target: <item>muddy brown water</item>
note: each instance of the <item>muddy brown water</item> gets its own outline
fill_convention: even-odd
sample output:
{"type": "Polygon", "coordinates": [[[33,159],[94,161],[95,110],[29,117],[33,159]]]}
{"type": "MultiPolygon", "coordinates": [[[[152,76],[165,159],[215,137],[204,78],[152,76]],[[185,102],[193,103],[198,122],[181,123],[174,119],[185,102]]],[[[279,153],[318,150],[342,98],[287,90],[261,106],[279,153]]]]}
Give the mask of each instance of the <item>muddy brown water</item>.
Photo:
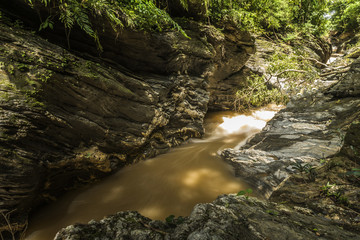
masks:
{"type": "Polygon", "coordinates": [[[247,183],[238,178],[234,177],[232,169],[218,157],[217,152],[226,148],[238,148],[251,136],[262,129],[268,120],[272,118],[277,109],[273,105],[244,115],[239,115],[231,112],[209,113],[205,122],[206,135],[202,140],[193,140],[189,143],[173,149],[167,153],[145,161],[124,168],[115,174],[94,185],[82,190],[69,193],[57,201],[40,210],[30,218],[26,240],[46,240],[53,239],[57,231],[64,227],[76,223],[86,223],[92,219],[100,220],[107,215],[113,214],[119,211],[134,210],[149,218],[163,220],[169,215],[182,216],[188,216],[196,204],[210,202],[216,199],[220,194],[235,193],[250,187],[247,183]]]}

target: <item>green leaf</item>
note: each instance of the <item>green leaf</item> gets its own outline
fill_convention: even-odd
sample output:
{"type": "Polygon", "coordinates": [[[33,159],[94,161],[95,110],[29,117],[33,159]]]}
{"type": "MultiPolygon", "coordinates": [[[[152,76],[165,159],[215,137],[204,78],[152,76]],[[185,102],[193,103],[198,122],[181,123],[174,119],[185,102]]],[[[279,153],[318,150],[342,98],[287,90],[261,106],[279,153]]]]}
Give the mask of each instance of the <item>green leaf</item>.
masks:
{"type": "Polygon", "coordinates": [[[242,190],[243,191],[239,191],[237,194],[237,196],[245,195],[246,193],[246,192],[242,190]]]}
{"type": "Polygon", "coordinates": [[[166,219],[165,219],[167,223],[171,224],[172,222],[173,224],[175,216],[173,215],[168,216],[166,219]]]}

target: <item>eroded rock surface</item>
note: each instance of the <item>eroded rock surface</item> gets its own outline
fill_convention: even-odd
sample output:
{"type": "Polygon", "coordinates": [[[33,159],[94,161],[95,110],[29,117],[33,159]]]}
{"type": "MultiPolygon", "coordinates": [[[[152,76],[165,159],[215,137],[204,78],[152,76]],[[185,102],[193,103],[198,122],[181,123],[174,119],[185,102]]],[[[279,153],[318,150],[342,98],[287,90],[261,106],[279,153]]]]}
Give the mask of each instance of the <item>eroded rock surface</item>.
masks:
{"type": "Polygon", "coordinates": [[[359,182],[360,168],[360,138],[358,137],[360,133],[360,123],[358,119],[352,123],[346,133],[343,146],[340,152],[334,156],[322,160],[322,165],[314,169],[311,173],[304,171],[294,174],[276,191],[272,195],[270,199],[277,202],[282,202],[286,201],[288,205],[304,208],[330,219],[347,224],[358,231],[360,230],[360,180],[359,182]]]}
{"type": "Polygon", "coordinates": [[[104,219],[98,222],[92,221],[87,224],[78,224],[69,226],[58,233],[55,238],[56,240],[95,239],[166,239],[182,240],[180,239],[222,239],[226,240],[245,239],[249,240],[274,239],[358,239],[359,235],[342,228],[336,224],[324,218],[320,218],[312,212],[302,208],[292,209],[280,204],[265,202],[252,198],[247,198],[243,196],[228,195],[220,196],[214,203],[200,204],[196,205],[190,216],[172,223],[166,223],[159,221],[153,221],[140,215],[135,212],[122,212],[104,219]]]}
{"type": "Polygon", "coordinates": [[[123,166],[165,151],[170,147],[177,145],[191,137],[200,137],[203,133],[202,123],[209,99],[208,86],[239,70],[246,61],[252,50],[252,40],[249,34],[231,29],[224,34],[213,27],[190,22],[186,30],[192,38],[188,40],[178,32],[166,32],[158,34],[124,31],[120,42],[128,49],[120,55],[115,55],[122,50],[113,51],[114,56],[108,56],[111,51],[110,45],[103,44],[107,48],[103,58],[87,55],[87,59],[77,56],[26,31],[0,24],[0,166],[2,170],[0,174],[0,209],[7,217],[1,217],[1,231],[9,230],[15,233],[22,230],[29,210],[40,202],[52,200],[67,189],[75,187],[80,184],[91,182],[123,166]],[[140,46],[136,46],[136,39],[141,40],[140,46]],[[127,66],[120,65],[126,58],[127,66]]]}
{"type": "Polygon", "coordinates": [[[357,93],[360,88],[358,77],[359,66],[357,61],[352,64],[352,66],[350,70],[343,79],[331,87],[315,93],[306,95],[289,103],[287,107],[279,112],[268,124],[261,133],[256,135],[240,150],[227,149],[221,153],[224,160],[228,162],[234,167],[237,176],[245,177],[250,182],[254,184],[264,196],[269,197],[296,169],[306,165],[315,167],[320,165],[320,159],[324,159],[339,152],[343,144],[344,137],[347,129],[352,122],[360,118],[360,100],[357,93]]]}
{"type": "Polygon", "coordinates": [[[300,97],[293,101],[272,120],[262,132],[256,135],[240,150],[227,149],[222,152],[222,157],[233,166],[237,175],[247,179],[267,197],[271,196],[270,201],[245,196],[223,195],[211,203],[196,205],[190,216],[185,218],[172,219],[168,222],[154,221],[132,212],[123,212],[106,218],[98,222],[92,221],[87,224],[76,224],[63,229],[56,235],[56,240],[75,239],[94,239],[100,234],[108,239],[118,238],[143,239],[285,239],[360,239],[359,179],[354,169],[359,169],[359,138],[360,100],[355,93],[357,89],[354,79],[358,70],[357,60],[350,70],[340,82],[320,91],[300,97]],[[355,86],[354,91],[344,90],[355,86]]]}

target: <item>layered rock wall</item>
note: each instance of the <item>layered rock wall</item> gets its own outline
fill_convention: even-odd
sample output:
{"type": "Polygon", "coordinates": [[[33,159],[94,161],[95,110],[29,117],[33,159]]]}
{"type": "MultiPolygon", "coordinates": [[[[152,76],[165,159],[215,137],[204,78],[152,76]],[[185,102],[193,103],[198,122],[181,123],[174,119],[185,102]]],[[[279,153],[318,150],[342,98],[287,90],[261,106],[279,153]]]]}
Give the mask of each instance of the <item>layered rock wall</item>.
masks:
{"type": "Polygon", "coordinates": [[[253,49],[251,35],[233,29],[222,32],[213,27],[190,21],[183,25],[191,39],[185,37],[178,32],[148,33],[124,30],[117,43],[113,38],[113,46],[104,38],[104,51],[100,57],[95,57],[86,41],[81,45],[80,38],[74,37],[71,43],[78,51],[89,48],[89,55],[83,52],[76,55],[35,35],[28,31],[1,24],[0,39],[0,156],[1,173],[0,206],[2,214],[0,229],[5,237],[23,230],[29,210],[42,202],[52,200],[68,189],[93,181],[114,171],[125,165],[165,152],[168,148],[179,144],[191,137],[200,137],[203,132],[202,122],[207,109],[209,98],[208,86],[217,84],[224,78],[239,70],[246,61],[253,49]],[[77,42],[81,47],[75,47],[77,42]]]}

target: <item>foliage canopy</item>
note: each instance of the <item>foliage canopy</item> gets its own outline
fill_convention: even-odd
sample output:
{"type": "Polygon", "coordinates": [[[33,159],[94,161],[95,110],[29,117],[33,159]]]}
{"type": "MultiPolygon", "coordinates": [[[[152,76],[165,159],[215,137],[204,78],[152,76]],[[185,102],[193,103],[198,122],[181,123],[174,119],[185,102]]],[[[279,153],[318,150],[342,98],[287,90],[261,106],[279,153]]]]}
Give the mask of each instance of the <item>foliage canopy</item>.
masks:
{"type": "Polygon", "coordinates": [[[327,12],[328,2],[327,0],[247,0],[211,0],[212,5],[211,12],[214,19],[226,19],[231,18],[242,27],[247,29],[251,28],[257,31],[278,32],[286,32],[293,31],[297,29],[301,29],[307,32],[317,35],[325,33],[327,20],[324,14],[327,12]]]}
{"type": "MultiPolygon", "coordinates": [[[[59,21],[64,25],[68,39],[73,27],[77,25],[97,42],[100,48],[98,32],[96,24],[98,19],[105,20],[111,25],[114,31],[127,27],[149,31],[162,31],[168,29],[176,29],[186,35],[171,14],[170,6],[177,6],[185,12],[198,12],[205,16],[203,21],[221,28],[225,22],[231,22],[241,29],[263,33],[280,33],[284,35],[293,32],[300,32],[320,36],[329,30],[329,20],[331,20],[331,26],[338,31],[358,30],[360,23],[360,1],[356,0],[23,0],[38,11],[42,22],[39,29],[53,28],[55,21],[59,21]],[[48,13],[45,17],[44,10],[48,13]]],[[[188,14],[183,17],[195,17],[188,14]]]]}
{"type": "Polygon", "coordinates": [[[48,27],[52,28],[55,20],[60,20],[64,25],[67,38],[69,38],[72,28],[77,25],[97,42],[99,48],[101,48],[98,32],[94,26],[97,19],[106,20],[112,27],[115,32],[124,27],[136,28],[140,30],[151,30],[162,31],[163,28],[173,28],[178,30],[186,35],[181,28],[169,15],[166,11],[155,6],[155,2],[151,0],[65,0],[25,0],[29,5],[38,11],[42,23],[39,30],[42,30],[48,27]],[[47,10],[47,16],[44,21],[39,10],[47,10]]]}
{"type": "Polygon", "coordinates": [[[345,31],[349,32],[354,31],[359,31],[360,29],[360,1],[358,0],[332,0],[330,5],[330,9],[332,26],[333,30],[335,30],[341,32],[345,31]]]}

